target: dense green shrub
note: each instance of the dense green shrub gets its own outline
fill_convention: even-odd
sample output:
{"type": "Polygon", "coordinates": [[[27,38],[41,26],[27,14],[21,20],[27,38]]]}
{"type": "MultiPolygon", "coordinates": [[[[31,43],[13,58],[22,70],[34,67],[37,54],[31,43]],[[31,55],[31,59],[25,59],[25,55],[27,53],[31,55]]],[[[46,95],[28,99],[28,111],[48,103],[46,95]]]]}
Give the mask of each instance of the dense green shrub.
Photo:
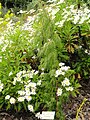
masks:
{"type": "Polygon", "coordinates": [[[90,5],[90,1],[88,0],[84,0],[89,7],[90,5]]]}
{"type": "Polygon", "coordinates": [[[28,9],[26,10],[35,9],[37,10],[39,8],[39,4],[43,1],[44,2],[43,0],[1,0],[1,2],[3,6],[3,11],[4,13],[8,11],[8,9],[11,9],[15,14],[21,10],[21,9],[24,10],[28,9]]]}
{"type": "Polygon", "coordinates": [[[27,3],[33,1],[31,0],[1,0],[2,5],[4,5],[6,7],[11,8],[15,6],[18,7],[23,7],[27,5],[27,3]]]}

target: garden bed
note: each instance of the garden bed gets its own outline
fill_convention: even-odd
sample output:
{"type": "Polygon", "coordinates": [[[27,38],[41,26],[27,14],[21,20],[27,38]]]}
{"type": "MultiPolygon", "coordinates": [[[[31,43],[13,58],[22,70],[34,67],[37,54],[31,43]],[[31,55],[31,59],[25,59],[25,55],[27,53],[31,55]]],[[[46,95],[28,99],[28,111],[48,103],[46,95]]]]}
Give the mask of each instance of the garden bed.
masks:
{"type": "Polygon", "coordinates": [[[26,11],[20,10],[16,15],[10,11],[4,14],[3,13],[2,5],[0,3],[0,65],[0,120],[38,120],[35,116],[36,112],[49,111],[55,111],[55,115],[56,119],[55,120],[70,120],[89,120],[90,116],[90,79],[89,81],[90,75],[90,34],[89,36],[90,30],[90,10],[87,5],[82,2],[76,1],[78,2],[73,3],[73,1],[67,0],[68,1],[60,0],[55,1],[49,1],[46,3],[41,2],[38,10],[31,9],[30,11],[26,11]]]}
{"type": "MultiPolygon", "coordinates": [[[[65,120],[76,120],[76,117],[77,111],[84,99],[85,97],[87,100],[82,107],[82,109],[80,111],[78,116],[78,120],[90,120],[90,90],[89,86],[87,87],[87,91],[83,85],[83,87],[79,89],[80,94],[77,95],[77,97],[70,97],[70,100],[68,101],[69,102],[63,105],[63,109],[65,116],[65,120]]],[[[34,113],[24,111],[20,112],[10,111],[0,110],[0,120],[39,120],[39,119],[35,117],[34,113]]]]}

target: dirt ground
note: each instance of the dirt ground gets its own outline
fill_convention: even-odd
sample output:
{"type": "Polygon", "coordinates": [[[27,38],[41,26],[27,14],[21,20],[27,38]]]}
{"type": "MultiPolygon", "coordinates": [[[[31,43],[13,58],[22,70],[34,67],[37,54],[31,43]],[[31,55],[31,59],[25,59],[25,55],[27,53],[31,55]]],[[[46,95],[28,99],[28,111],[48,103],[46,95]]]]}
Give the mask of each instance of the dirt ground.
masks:
{"type": "Polygon", "coordinates": [[[77,112],[80,107],[82,103],[85,98],[87,99],[82,106],[78,115],[78,120],[90,120],[90,81],[89,83],[90,79],[87,83],[87,81],[80,81],[80,83],[82,86],[79,90],[80,94],[76,95],[78,96],[74,98],[71,97],[68,103],[65,104],[64,107],[65,118],[67,118],[64,120],[76,120],[76,116],[77,112]]]}

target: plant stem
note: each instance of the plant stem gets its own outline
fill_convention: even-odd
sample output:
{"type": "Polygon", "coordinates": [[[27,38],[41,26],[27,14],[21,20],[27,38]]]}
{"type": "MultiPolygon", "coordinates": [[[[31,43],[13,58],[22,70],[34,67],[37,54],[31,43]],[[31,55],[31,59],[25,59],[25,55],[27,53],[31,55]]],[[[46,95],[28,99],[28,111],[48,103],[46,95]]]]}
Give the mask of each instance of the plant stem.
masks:
{"type": "Polygon", "coordinates": [[[78,120],[78,115],[81,110],[81,109],[87,100],[85,97],[79,108],[77,111],[76,118],[76,120],[78,120]]]}
{"type": "Polygon", "coordinates": [[[58,80],[56,80],[56,120],[59,118],[57,118],[58,106],[58,97],[57,93],[58,87],[58,80]]]}
{"type": "Polygon", "coordinates": [[[80,1],[78,0],[76,0],[77,6],[78,4],[78,9],[80,9],[80,1]]]}

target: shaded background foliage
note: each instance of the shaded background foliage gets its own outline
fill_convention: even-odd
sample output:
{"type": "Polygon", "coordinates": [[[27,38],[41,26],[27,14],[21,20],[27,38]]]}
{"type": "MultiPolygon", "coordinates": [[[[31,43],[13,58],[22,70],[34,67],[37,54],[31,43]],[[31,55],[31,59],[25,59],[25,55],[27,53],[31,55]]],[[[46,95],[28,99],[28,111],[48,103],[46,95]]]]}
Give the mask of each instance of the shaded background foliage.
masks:
{"type": "Polygon", "coordinates": [[[1,0],[2,5],[8,8],[11,8],[15,6],[18,7],[19,6],[20,7],[27,6],[25,5],[29,2],[32,2],[32,0],[1,0]]]}
{"type": "MultiPolygon", "coordinates": [[[[47,2],[49,0],[0,0],[0,2],[1,2],[3,7],[4,7],[4,13],[7,13],[5,11],[7,11],[7,9],[11,9],[11,10],[15,12],[13,13],[17,13],[20,9],[27,10],[25,9],[29,10],[33,8],[36,9],[38,9],[39,3],[43,1],[43,2],[47,2]]],[[[90,0],[79,0],[81,1],[78,0],[78,2],[85,1],[83,2],[87,3],[87,6],[90,7],[90,0]]],[[[74,1],[70,0],[70,2],[73,2],[71,3],[76,2],[76,0],[72,0],[74,1]]],[[[53,1],[54,0],[52,0],[52,1],[53,1]]]]}

